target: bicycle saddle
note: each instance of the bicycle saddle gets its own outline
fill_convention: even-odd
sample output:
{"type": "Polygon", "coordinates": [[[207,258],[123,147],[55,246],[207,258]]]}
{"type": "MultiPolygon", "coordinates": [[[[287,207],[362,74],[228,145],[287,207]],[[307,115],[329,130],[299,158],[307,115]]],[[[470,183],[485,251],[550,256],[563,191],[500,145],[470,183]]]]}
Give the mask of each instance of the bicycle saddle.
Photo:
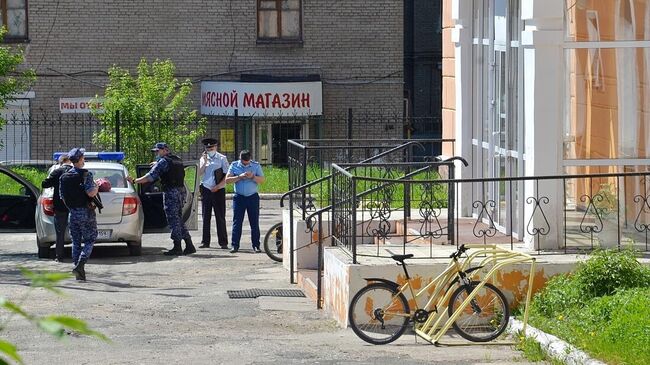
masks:
{"type": "Polygon", "coordinates": [[[392,258],[393,259],[396,261],[403,263],[404,260],[411,258],[415,255],[412,254],[408,254],[404,255],[393,255],[392,258]]]}

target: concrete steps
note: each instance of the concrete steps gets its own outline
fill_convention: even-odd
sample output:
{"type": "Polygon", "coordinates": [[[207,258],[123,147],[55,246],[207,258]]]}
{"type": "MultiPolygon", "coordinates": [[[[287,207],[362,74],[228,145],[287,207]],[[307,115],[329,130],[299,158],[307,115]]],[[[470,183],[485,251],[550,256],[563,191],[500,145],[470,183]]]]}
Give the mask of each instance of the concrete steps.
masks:
{"type": "Polygon", "coordinates": [[[301,288],[306,296],[315,302],[317,301],[317,270],[303,269],[299,269],[297,273],[297,284],[299,288],[301,288]]]}

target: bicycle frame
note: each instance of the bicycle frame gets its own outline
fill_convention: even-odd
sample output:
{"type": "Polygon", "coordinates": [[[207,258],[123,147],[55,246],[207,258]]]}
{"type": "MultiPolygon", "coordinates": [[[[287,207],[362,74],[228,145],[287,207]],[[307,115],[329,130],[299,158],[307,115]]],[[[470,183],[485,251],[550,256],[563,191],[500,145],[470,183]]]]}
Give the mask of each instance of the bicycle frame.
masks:
{"type": "MultiPolygon", "coordinates": [[[[433,302],[441,295],[442,290],[445,290],[445,295],[436,302],[434,308],[436,308],[435,312],[438,313],[439,306],[447,301],[452,292],[449,288],[457,276],[460,280],[460,274],[462,267],[457,260],[453,259],[446,269],[430,282],[416,293],[411,286],[411,278],[407,276],[407,280],[406,283],[398,287],[398,292],[393,296],[395,297],[403,293],[408,288],[415,303],[415,311],[422,309],[427,311],[431,311],[433,302]],[[435,285],[435,290],[425,305],[421,308],[418,305],[418,299],[422,296],[435,285]]],[[[404,314],[392,313],[389,311],[385,311],[393,315],[404,316],[404,314]]]]}
{"type": "MultiPolygon", "coordinates": [[[[437,286],[425,305],[422,309],[431,312],[430,308],[434,308],[435,315],[430,315],[422,325],[414,321],[416,334],[431,343],[438,345],[441,338],[484,286],[490,278],[494,278],[497,271],[501,270],[504,266],[519,263],[530,263],[530,270],[524,314],[524,332],[527,324],[529,303],[532,295],[533,280],[535,272],[536,259],[530,255],[505,249],[496,245],[474,244],[466,244],[465,247],[469,249],[476,249],[460,264],[457,259],[453,259],[446,269],[428,284],[416,293],[411,286],[411,278],[407,275],[407,282],[398,287],[398,293],[393,298],[404,292],[408,287],[415,304],[415,312],[419,309],[417,300],[433,286],[437,286]],[[442,310],[444,304],[448,302],[453,291],[449,290],[455,278],[461,279],[472,263],[478,261],[478,268],[490,267],[487,272],[468,296],[447,320],[443,323],[446,311],[442,310]],[[447,290],[442,296],[442,290],[447,290]]],[[[394,315],[405,316],[404,314],[390,313],[394,315]]]]}

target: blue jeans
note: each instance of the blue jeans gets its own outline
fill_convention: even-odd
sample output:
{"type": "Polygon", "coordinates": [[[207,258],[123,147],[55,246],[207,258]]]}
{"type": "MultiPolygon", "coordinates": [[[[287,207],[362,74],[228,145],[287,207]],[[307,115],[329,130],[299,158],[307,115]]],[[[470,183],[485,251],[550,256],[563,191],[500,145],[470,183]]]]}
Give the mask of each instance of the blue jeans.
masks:
{"type": "Polygon", "coordinates": [[[240,240],[242,232],[242,228],[245,212],[247,212],[251,230],[252,248],[259,248],[260,246],[259,211],[260,201],[259,195],[257,193],[250,196],[246,196],[235,194],[233,201],[233,208],[234,212],[232,232],[232,247],[238,249],[240,245],[240,240]]]}

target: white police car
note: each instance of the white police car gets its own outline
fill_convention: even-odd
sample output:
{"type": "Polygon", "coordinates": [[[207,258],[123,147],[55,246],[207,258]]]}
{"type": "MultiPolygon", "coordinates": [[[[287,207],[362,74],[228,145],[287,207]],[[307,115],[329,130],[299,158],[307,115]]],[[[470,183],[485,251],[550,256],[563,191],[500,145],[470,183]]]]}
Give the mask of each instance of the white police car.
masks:
{"type": "MultiPolygon", "coordinates": [[[[111,182],[111,191],[99,193],[104,207],[101,213],[97,212],[98,235],[96,243],[115,242],[123,242],[127,244],[131,255],[137,256],[141,254],[142,233],[168,232],[167,222],[163,211],[162,192],[158,182],[139,186],[139,191],[135,190],[133,185],[127,180],[128,172],[125,166],[120,163],[124,158],[123,152],[85,152],[85,168],[92,172],[95,179],[106,178],[111,182]]],[[[50,248],[54,245],[56,237],[54,225],[53,188],[44,189],[37,200],[35,212],[33,216],[37,239],[38,257],[43,258],[50,258],[50,248]]],[[[195,163],[187,163],[186,168],[186,186],[188,195],[183,210],[183,217],[189,229],[196,229],[198,225],[197,206],[197,198],[198,182],[195,163]]],[[[136,167],[138,176],[144,175],[149,169],[149,165],[141,165],[136,167]]],[[[26,185],[25,191],[35,188],[32,184],[26,185]]],[[[69,230],[66,235],[66,243],[70,243],[69,230]]],[[[50,167],[50,172],[60,166],[56,164],[50,167]]],[[[55,153],[54,158],[56,161],[61,153],[55,153]]],[[[34,196],[33,190],[29,195],[34,196]]]]}

